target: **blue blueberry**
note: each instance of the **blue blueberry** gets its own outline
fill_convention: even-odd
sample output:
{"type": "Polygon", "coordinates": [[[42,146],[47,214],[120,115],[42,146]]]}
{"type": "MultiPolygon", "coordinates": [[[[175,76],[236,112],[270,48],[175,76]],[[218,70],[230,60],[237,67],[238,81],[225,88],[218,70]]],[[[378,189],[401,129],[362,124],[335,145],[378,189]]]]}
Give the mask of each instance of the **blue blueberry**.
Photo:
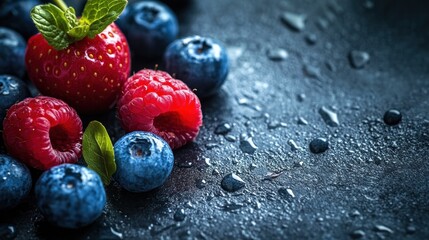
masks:
{"type": "Polygon", "coordinates": [[[4,154],[0,154],[0,210],[5,210],[10,209],[14,207],[20,203],[29,193],[32,185],[32,181],[29,169],[22,163],[9,156],[4,154]]]}
{"type": "Polygon", "coordinates": [[[2,122],[5,117],[7,109],[14,104],[28,97],[30,97],[30,93],[25,82],[24,82],[16,77],[8,75],[0,75],[0,127],[2,126],[2,122]]]}
{"type": "Polygon", "coordinates": [[[5,0],[0,6],[0,26],[4,26],[12,29],[20,33],[23,37],[27,39],[38,32],[36,27],[31,18],[30,13],[31,9],[35,6],[41,4],[41,0],[5,0]]]}
{"type": "Polygon", "coordinates": [[[130,46],[131,52],[137,57],[153,59],[162,57],[167,46],[176,39],[179,30],[177,18],[170,8],[160,2],[152,1],[136,1],[128,5],[120,17],[116,22],[125,35],[130,46]]]}
{"type": "Polygon", "coordinates": [[[167,142],[155,134],[139,131],[135,131],[127,134],[120,138],[114,145],[115,155],[117,170],[113,177],[123,188],[131,192],[146,192],[161,186],[166,181],[172,170],[174,162],[174,158],[173,153],[167,142]]]}
{"type": "Polygon", "coordinates": [[[191,36],[181,39],[179,39],[170,44],[167,49],[164,56],[166,71],[173,75],[187,84],[189,88],[197,90],[196,91],[197,96],[201,98],[210,96],[218,92],[225,81],[229,70],[229,62],[226,50],[222,43],[214,39],[205,37],[195,36],[191,36]]]}
{"type": "Polygon", "coordinates": [[[102,213],[106,202],[106,194],[101,180],[97,173],[83,166],[72,164],[62,164],[44,172],[36,183],[35,188],[35,194],[37,207],[49,222],[60,227],[74,229],[88,225],[95,221],[102,213]]]}
{"type": "Polygon", "coordinates": [[[22,36],[16,32],[10,29],[6,28],[0,27],[0,74],[8,74],[13,75],[19,77],[23,77],[25,73],[25,55],[26,43],[22,36]]]}

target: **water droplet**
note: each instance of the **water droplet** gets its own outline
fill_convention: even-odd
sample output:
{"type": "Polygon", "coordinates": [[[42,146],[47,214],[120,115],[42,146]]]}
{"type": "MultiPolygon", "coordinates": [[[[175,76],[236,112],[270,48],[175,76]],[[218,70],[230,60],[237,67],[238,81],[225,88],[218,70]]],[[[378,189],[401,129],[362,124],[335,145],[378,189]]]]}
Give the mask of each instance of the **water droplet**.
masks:
{"type": "Polygon", "coordinates": [[[336,71],[336,66],[331,61],[327,61],[325,64],[328,70],[332,72],[336,71]]]}
{"type": "Polygon", "coordinates": [[[240,139],[240,146],[239,146],[242,152],[250,154],[253,154],[257,149],[258,148],[253,141],[252,137],[245,136],[240,139]]]}
{"type": "Polygon", "coordinates": [[[175,221],[179,221],[177,222],[184,221],[186,217],[186,215],[185,210],[182,208],[179,209],[175,212],[173,217],[175,221]]]}
{"type": "Polygon", "coordinates": [[[409,234],[414,234],[416,231],[416,227],[414,225],[410,225],[406,228],[406,232],[409,234]]]}
{"type": "Polygon", "coordinates": [[[226,202],[222,207],[223,210],[226,211],[233,211],[241,208],[245,206],[245,205],[241,203],[231,202],[226,202]]]}
{"type": "Polygon", "coordinates": [[[335,127],[339,126],[339,122],[338,117],[336,113],[323,106],[319,109],[319,113],[324,121],[328,126],[335,127]]]}
{"type": "Polygon", "coordinates": [[[314,66],[307,64],[305,64],[303,68],[303,70],[306,76],[307,76],[311,78],[316,78],[316,79],[320,78],[321,74],[320,69],[314,66]]]}
{"type": "Polygon", "coordinates": [[[329,27],[329,23],[326,19],[322,18],[319,18],[316,23],[320,30],[322,30],[322,31],[328,28],[329,27]]]}
{"type": "Polygon", "coordinates": [[[232,125],[228,123],[221,123],[223,124],[219,124],[216,128],[214,132],[216,133],[214,134],[221,134],[223,135],[229,133],[232,129],[232,125]]]}
{"type": "Polygon", "coordinates": [[[229,142],[234,142],[238,139],[234,136],[229,134],[227,135],[225,135],[224,138],[229,142]]]}
{"type": "Polygon", "coordinates": [[[288,139],[288,143],[291,148],[292,151],[300,151],[304,149],[297,145],[297,144],[294,140],[290,139],[289,141],[288,139]]]}
{"type": "Polygon", "coordinates": [[[329,149],[329,142],[324,138],[316,138],[311,141],[309,147],[311,152],[317,154],[322,153],[329,149]]]}
{"type": "Polygon", "coordinates": [[[307,44],[312,45],[316,44],[317,40],[317,35],[316,35],[312,33],[308,33],[305,37],[305,40],[307,44]]]}
{"type": "Polygon", "coordinates": [[[380,225],[378,224],[374,226],[374,229],[379,232],[383,232],[393,234],[394,232],[393,230],[383,225],[380,225]]]}
{"type": "Polygon", "coordinates": [[[287,124],[283,122],[280,122],[276,120],[272,120],[274,121],[269,121],[267,125],[268,129],[275,129],[281,127],[287,127],[287,124]]]}
{"type": "Polygon", "coordinates": [[[120,239],[123,239],[123,233],[121,233],[117,231],[111,227],[110,226],[110,230],[112,234],[116,236],[120,239]]]}
{"type": "Polygon", "coordinates": [[[196,182],[196,187],[200,189],[204,188],[207,184],[207,182],[203,179],[197,179],[196,182]]]}
{"type": "Polygon", "coordinates": [[[213,169],[212,174],[214,176],[218,176],[220,174],[219,170],[215,169],[213,169]]]}
{"type": "Polygon", "coordinates": [[[362,68],[368,63],[370,59],[370,55],[366,52],[362,51],[358,51],[354,50],[355,51],[351,51],[349,55],[349,60],[352,67],[358,69],[362,68]]]}
{"type": "Polygon", "coordinates": [[[289,54],[287,51],[281,48],[274,48],[276,49],[271,49],[267,51],[267,54],[268,58],[274,61],[282,61],[288,58],[289,54]]]}
{"type": "Polygon", "coordinates": [[[282,197],[286,199],[291,200],[294,198],[295,198],[295,194],[293,192],[290,188],[286,188],[282,187],[278,189],[278,194],[282,197]]]}
{"type": "Polygon", "coordinates": [[[289,27],[293,30],[297,31],[301,31],[304,30],[305,26],[305,21],[306,23],[307,16],[303,14],[299,14],[291,12],[284,12],[281,16],[281,20],[289,27]]]}
{"type": "Polygon", "coordinates": [[[299,102],[303,102],[305,100],[306,96],[306,95],[302,93],[297,95],[297,99],[299,102]]]}
{"type": "Polygon", "coordinates": [[[0,239],[11,240],[16,238],[17,237],[17,233],[15,227],[13,225],[5,224],[1,224],[0,227],[0,239]]]}
{"type": "Polygon", "coordinates": [[[299,117],[297,121],[298,124],[301,125],[308,125],[308,121],[302,117],[299,117]]]}
{"type": "Polygon", "coordinates": [[[245,182],[237,175],[233,173],[230,173],[225,176],[224,177],[221,182],[221,187],[226,191],[230,192],[234,192],[239,190],[245,187],[245,182]]]}
{"type": "Polygon", "coordinates": [[[354,231],[350,233],[350,237],[354,239],[359,239],[365,237],[365,232],[362,230],[354,230],[354,231]]]}
{"type": "Polygon", "coordinates": [[[206,143],[205,146],[208,150],[212,149],[219,146],[219,144],[218,143],[210,142],[208,143],[206,143]]]}
{"type": "Polygon", "coordinates": [[[400,123],[402,119],[402,115],[399,110],[393,109],[389,109],[391,110],[386,111],[384,115],[383,119],[386,124],[391,126],[396,125],[400,123]]]}

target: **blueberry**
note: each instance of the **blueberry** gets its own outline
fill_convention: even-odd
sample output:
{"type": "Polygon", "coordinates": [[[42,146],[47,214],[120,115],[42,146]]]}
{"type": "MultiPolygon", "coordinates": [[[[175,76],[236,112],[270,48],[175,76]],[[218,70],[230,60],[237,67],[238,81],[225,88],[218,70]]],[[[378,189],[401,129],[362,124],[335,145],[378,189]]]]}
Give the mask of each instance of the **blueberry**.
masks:
{"type": "Polygon", "coordinates": [[[100,178],[97,173],[83,166],[71,164],[63,164],[54,167],[44,172],[36,183],[35,188],[35,194],[37,206],[46,219],[54,225],[61,227],[74,229],[88,225],[95,221],[101,215],[106,202],[106,194],[100,178]]]}
{"type": "Polygon", "coordinates": [[[155,134],[139,131],[135,131],[127,134],[120,138],[114,145],[117,170],[113,177],[123,188],[131,192],[146,192],[161,186],[166,180],[172,171],[174,160],[173,153],[167,142],[155,134]]]}
{"type": "Polygon", "coordinates": [[[4,26],[13,29],[21,34],[25,38],[27,39],[38,32],[36,27],[31,18],[30,13],[31,9],[35,6],[41,4],[41,0],[5,0],[0,6],[0,26],[4,26]]]}
{"type": "Polygon", "coordinates": [[[197,96],[202,97],[207,97],[216,93],[225,81],[229,70],[227,53],[222,43],[214,39],[197,36],[192,36],[176,40],[168,46],[164,56],[166,71],[171,74],[175,74],[176,78],[181,80],[187,84],[189,88],[196,89],[197,96]]]}
{"type": "Polygon", "coordinates": [[[30,94],[26,84],[21,80],[13,76],[7,75],[0,75],[0,126],[2,129],[2,123],[4,118],[6,114],[7,109],[15,103],[20,101],[30,96],[30,94]]]}
{"type": "Polygon", "coordinates": [[[9,74],[14,75],[18,77],[23,77],[25,73],[25,55],[26,43],[22,36],[16,32],[10,29],[6,28],[0,27],[0,74],[9,74]]]}
{"type": "Polygon", "coordinates": [[[172,10],[165,5],[161,3],[153,1],[136,1],[128,5],[120,17],[116,22],[126,37],[130,46],[131,52],[136,55],[134,56],[152,59],[163,57],[162,56],[167,46],[176,39],[178,32],[178,22],[176,17],[172,10]]]}
{"type": "Polygon", "coordinates": [[[14,207],[20,203],[29,193],[32,185],[32,181],[29,169],[22,163],[7,155],[0,154],[0,210],[5,210],[10,209],[14,207]]]}

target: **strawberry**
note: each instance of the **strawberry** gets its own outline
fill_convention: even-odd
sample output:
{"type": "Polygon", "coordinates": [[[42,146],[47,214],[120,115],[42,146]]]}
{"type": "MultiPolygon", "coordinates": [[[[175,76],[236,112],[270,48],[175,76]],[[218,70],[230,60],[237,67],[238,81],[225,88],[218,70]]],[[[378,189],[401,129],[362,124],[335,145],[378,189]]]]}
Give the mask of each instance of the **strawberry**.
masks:
{"type": "Polygon", "coordinates": [[[127,0],[88,0],[81,18],[77,18],[73,7],[68,7],[61,1],[56,1],[60,7],[50,4],[39,5],[32,9],[31,14],[32,18],[40,32],[29,39],[25,56],[26,66],[29,77],[42,94],[62,99],[75,109],[82,114],[95,114],[104,112],[112,108],[116,101],[121,88],[130,73],[131,65],[130,53],[127,41],[124,35],[113,22],[126,6],[127,0]]]}

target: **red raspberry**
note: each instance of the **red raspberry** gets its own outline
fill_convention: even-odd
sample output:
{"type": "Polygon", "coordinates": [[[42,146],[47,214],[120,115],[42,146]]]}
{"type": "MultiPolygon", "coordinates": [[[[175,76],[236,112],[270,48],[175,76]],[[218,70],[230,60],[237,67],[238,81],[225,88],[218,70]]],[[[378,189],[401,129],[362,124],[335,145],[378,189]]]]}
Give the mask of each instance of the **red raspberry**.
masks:
{"type": "Polygon", "coordinates": [[[8,111],[3,123],[3,136],[5,145],[9,154],[30,166],[42,170],[46,170],[54,166],[64,163],[76,163],[81,155],[82,131],[82,122],[74,109],[61,100],[50,97],[43,96],[39,96],[34,98],[28,98],[13,105],[8,111]]]}
{"type": "Polygon", "coordinates": [[[144,69],[127,79],[123,87],[121,96],[118,102],[118,106],[119,118],[124,129],[128,132],[139,130],[151,132],[160,136],[167,141],[172,149],[179,148],[196,137],[202,124],[202,115],[200,102],[198,98],[182,81],[174,79],[167,72],[144,69]]]}

